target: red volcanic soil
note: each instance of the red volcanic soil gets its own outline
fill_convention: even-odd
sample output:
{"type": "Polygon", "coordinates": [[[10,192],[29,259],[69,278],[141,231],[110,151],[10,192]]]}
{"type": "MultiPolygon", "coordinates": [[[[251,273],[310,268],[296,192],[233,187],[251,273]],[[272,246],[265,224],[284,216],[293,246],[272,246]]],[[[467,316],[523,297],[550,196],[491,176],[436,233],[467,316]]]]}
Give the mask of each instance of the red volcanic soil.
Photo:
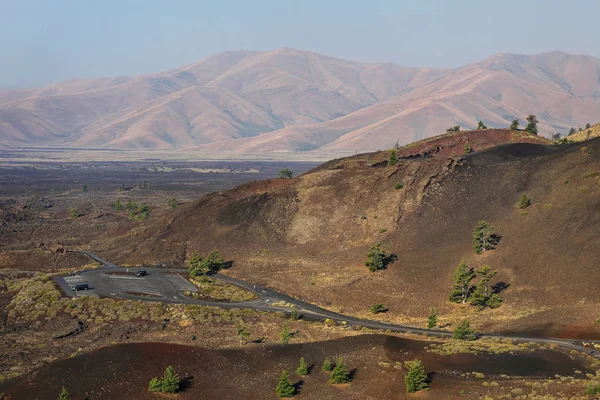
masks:
{"type": "Polygon", "coordinates": [[[180,399],[276,399],[274,388],[283,369],[289,371],[291,381],[299,385],[299,399],[379,399],[404,398],[403,371],[394,367],[396,362],[417,358],[422,360],[427,370],[434,373],[431,389],[420,396],[431,399],[462,398],[459,391],[468,387],[470,394],[484,394],[480,379],[457,378],[467,372],[477,371],[485,373],[486,377],[498,379],[498,375],[548,377],[572,374],[575,369],[587,371],[581,364],[558,352],[542,352],[507,355],[461,355],[448,357],[424,352],[423,348],[427,343],[379,335],[362,335],[328,342],[282,345],[248,345],[244,349],[218,350],[171,344],[147,343],[116,345],[53,363],[23,378],[3,383],[0,390],[15,399],[55,399],[63,384],[71,394],[71,400],[94,399],[155,399],[161,396],[147,392],[148,381],[153,377],[162,375],[165,367],[172,364],[181,377],[188,377],[185,389],[176,397],[180,399]],[[327,383],[328,375],[321,371],[322,362],[327,357],[334,359],[340,355],[355,379],[349,385],[333,386],[327,383]],[[313,367],[309,375],[303,378],[296,375],[295,370],[302,355],[313,367]]]}

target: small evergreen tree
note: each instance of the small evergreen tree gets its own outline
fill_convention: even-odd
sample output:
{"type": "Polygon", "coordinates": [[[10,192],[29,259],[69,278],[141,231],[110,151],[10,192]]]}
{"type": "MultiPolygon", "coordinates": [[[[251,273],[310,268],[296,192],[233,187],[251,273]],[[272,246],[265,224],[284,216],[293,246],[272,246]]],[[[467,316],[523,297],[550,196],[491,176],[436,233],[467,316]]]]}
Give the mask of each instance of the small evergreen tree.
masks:
{"type": "Polygon", "coordinates": [[[586,123],[585,129],[590,129],[591,127],[590,123],[586,123]]]}
{"type": "Polygon", "coordinates": [[[177,208],[178,204],[177,200],[174,198],[172,198],[168,200],[168,206],[172,209],[173,209],[177,208]]]}
{"type": "Polygon", "coordinates": [[[348,371],[347,371],[342,358],[338,358],[336,361],[335,366],[331,372],[329,382],[333,384],[338,384],[347,383],[351,381],[348,371]]]}
{"type": "Polygon", "coordinates": [[[300,318],[299,314],[297,310],[297,307],[293,306],[292,309],[290,316],[290,320],[295,321],[299,320],[300,318]]]}
{"type": "Polygon", "coordinates": [[[421,360],[414,360],[405,362],[405,367],[407,371],[405,377],[405,383],[407,393],[412,393],[428,389],[428,377],[423,366],[422,367],[421,360]]]}
{"type": "Polygon", "coordinates": [[[529,198],[528,198],[526,194],[523,194],[520,199],[520,201],[514,206],[520,209],[524,209],[530,206],[531,202],[529,198]]]}
{"type": "Polygon", "coordinates": [[[162,385],[161,380],[155,377],[153,377],[150,381],[148,391],[153,392],[161,392],[162,390],[162,385]]]}
{"type": "Polygon", "coordinates": [[[70,211],[70,217],[73,219],[79,218],[81,215],[76,208],[71,208],[70,211]]]}
{"type": "Polygon", "coordinates": [[[122,211],[123,207],[120,201],[120,199],[117,199],[116,203],[115,204],[115,210],[118,211],[122,211]]]}
{"type": "Polygon", "coordinates": [[[510,127],[511,130],[518,130],[520,124],[519,119],[516,119],[512,121],[510,127]]]}
{"type": "Polygon", "coordinates": [[[497,271],[491,269],[490,265],[483,265],[475,271],[480,276],[480,280],[474,290],[470,299],[470,303],[475,306],[480,310],[486,307],[493,308],[499,307],[502,301],[500,297],[496,294],[493,294],[491,288],[491,281],[497,273],[497,271]]]}
{"type": "Polygon", "coordinates": [[[477,130],[486,130],[487,128],[487,126],[482,122],[484,121],[479,120],[478,123],[477,130]]]}
{"type": "Polygon", "coordinates": [[[59,393],[58,400],[69,400],[69,394],[65,387],[63,385],[61,392],[59,393]]]}
{"type": "Polygon", "coordinates": [[[528,123],[525,129],[525,131],[530,133],[536,135],[538,134],[538,130],[537,125],[539,122],[536,116],[534,115],[529,115],[527,118],[528,123]]]}
{"type": "Polygon", "coordinates": [[[276,393],[279,398],[289,398],[295,396],[295,390],[294,386],[290,383],[289,378],[288,372],[284,370],[281,375],[278,384],[276,388],[276,393]]]}
{"type": "Polygon", "coordinates": [[[333,368],[333,364],[330,358],[326,358],[324,361],[322,368],[323,371],[326,372],[330,372],[333,368]]]}
{"type": "Polygon", "coordinates": [[[469,141],[466,141],[464,145],[463,146],[463,152],[464,154],[468,154],[472,152],[473,149],[469,141]]]}
{"type": "Polygon", "coordinates": [[[84,184],[82,188],[82,192],[84,193],[88,193],[89,189],[88,191],[88,185],[86,184],[84,184]]]}
{"type": "Polygon", "coordinates": [[[460,125],[455,125],[451,127],[446,130],[447,133],[458,132],[460,131],[460,125]]]}
{"type": "Polygon", "coordinates": [[[279,178],[284,179],[292,179],[293,175],[293,172],[290,170],[286,168],[279,170],[279,178]]]}
{"type": "Polygon", "coordinates": [[[471,289],[471,285],[470,283],[475,277],[475,275],[472,268],[468,267],[464,259],[459,265],[456,270],[454,276],[454,282],[450,296],[450,301],[457,303],[466,303],[469,297],[471,289]]]}
{"type": "Polygon", "coordinates": [[[375,303],[377,304],[373,304],[370,308],[370,312],[374,314],[377,314],[382,313],[388,311],[388,309],[385,305],[380,303],[375,303]]]}
{"type": "Polygon", "coordinates": [[[309,374],[309,367],[307,363],[306,362],[304,357],[301,357],[299,361],[299,365],[297,369],[296,370],[296,374],[301,376],[305,376],[309,374]]]}
{"type": "Polygon", "coordinates": [[[225,267],[225,263],[224,259],[220,254],[218,250],[213,250],[203,259],[201,263],[201,267],[204,271],[208,271],[217,272],[225,267]]]}
{"type": "Polygon", "coordinates": [[[429,310],[429,314],[427,324],[427,328],[429,329],[433,329],[437,324],[437,317],[438,313],[436,309],[432,307],[429,310]]]}
{"type": "Polygon", "coordinates": [[[180,378],[175,372],[174,368],[172,366],[168,366],[165,371],[161,384],[162,392],[167,393],[175,393],[179,391],[180,385],[180,378]]]}
{"type": "Polygon", "coordinates": [[[470,326],[470,322],[468,320],[464,320],[457,326],[453,332],[452,338],[458,340],[471,341],[477,339],[475,334],[470,326]]]}
{"type": "Polygon", "coordinates": [[[576,132],[575,128],[573,127],[571,127],[569,131],[568,136],[574,135],[576,132]]]}
{"type": "Polygon", "coordinates": [[[487,250],[493,249],[496,242],[496,238],[493,233],[494,228],[488,224],[485,220],[479,220],[473,232],[473,236],[474,248],[477,254],[480,254],[487,250]]]}
{"type": "Polygon", "coordinates": [[[396,150],[395,148],[390,151],[390,153],[388,162],[388,166],[392,166],[396,165],[397,161],[397,157],[396,150]]]}
{"type": "Polygon", "coordinates": [[[243,325],[239,324],[237,328],[237,332],[239,340],[241,345],[248,343],[248,342],[250,338],[250,333],[247,327],[243,325]]]}
{"type": "Polygon", "coordinates": [[[287,345],[292,337],[293,337],[293,334],[290,330],[289,326],[286,322],[282,327],[282,331],[280,332],[281,342],[282,344],[287,345]]]}
{"type": "Polygon", "coordinates": [[[372,273],[385,268],[385,261],[387,257],[381,242],[377,242],[371,246],[367,255],[367,260],[365,264],[372,273]]]}
{"type": "Polygon", "coordinates": [[[194,277],[202,275],[203,275],[208,271],[204,271],[202,267],[203,267],[202,262],[202,258],[197,251],[194,251],[191,256],[187,263],[188,263],[188,271],[189,269],[190,276],[194,277]]]}

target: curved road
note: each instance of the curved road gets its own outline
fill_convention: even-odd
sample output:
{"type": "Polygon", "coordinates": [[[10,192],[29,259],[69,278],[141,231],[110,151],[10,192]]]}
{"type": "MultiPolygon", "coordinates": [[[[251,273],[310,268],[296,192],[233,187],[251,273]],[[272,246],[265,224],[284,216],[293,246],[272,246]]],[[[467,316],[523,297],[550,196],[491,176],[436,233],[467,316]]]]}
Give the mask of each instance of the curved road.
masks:
{"type": "MultiPolygon", "coordinates": [[[[339,322],[344,322],[351,326],[361,326],[373,329],[388,330],[394,332],[424,334],[435,337],[452,337],[452,332],[406,326],[356,318],[333,312],[276,291],[260,285],[216,273],[212,274],[211,277],[243,288],[254,292],[258,297],[252,301],[231,303],[205,300],[191,298],[183,295],[185,280],[179,286],[180,282],[165,278],[170,273],[183,274],[187,275],[188,271],[184,269],[147,268],[149,275],[143,278],[120,276],[111,272],[123,273],[124,268],[115,265],[89,251],[71,251],[85,254],[103,266],[97,269],[82,271],[77,275],[83,280],[89,283],[91,288],[96,295],[121,299],[169,303],[195,304],[209,306],[215,306],[227,309],[238,308],[275,312],[276,311],[291,312],[290,308],[271,306],[276,302],[283,302],[288,303],[297,308],[299,314],[302,318],[312,320],[322,320],[329,319],[339,322]],[[148,296],[134,295],[116,281],[124,281],[128,288],[130,284],[146,284],[149,291],[155,291],[156,295],[148,296]]],[[[600,351],[584,346],[582,341],[573,339],[537,338],[484,334],[479,337],[494,337],[543,344],[553,344],[566,348],[581,351],[600,359],[600,351]]],[[[65,281],[65,277],[60,277],[55,280],[67,295],[74,297],[78,294],[71,289],[71,285],[65,281]]],[[[134,285],[130,288],[134,292],[134,285]]]]}

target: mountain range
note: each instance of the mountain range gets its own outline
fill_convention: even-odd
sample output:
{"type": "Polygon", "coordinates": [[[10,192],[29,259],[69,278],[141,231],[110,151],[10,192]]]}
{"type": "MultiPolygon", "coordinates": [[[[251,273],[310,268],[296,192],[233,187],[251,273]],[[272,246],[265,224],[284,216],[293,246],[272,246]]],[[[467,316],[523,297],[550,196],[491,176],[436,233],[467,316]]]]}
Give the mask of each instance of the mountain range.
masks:
{"type": "Polygon", "coordinates": [[[273,51],[230,51],[211,56],[194,64],[160,73],[142,76],[71,80],[41,88],[0,91],[0,147],[53,147],[131,149],[193,149],[204,152],[234,152],[245,153],[323,151],[367,151],[390,147],[395,143],[404,144],[443,133],[447,127],[458,124],[464,129],[474,129],[479,119],[491,127],[506,127],[516,117],[523,123],[527,114],[536,114],[540,121],[540,133],[546,136],[597,121],[600,114],[600,60],[594,57],[555,52],[532,55],[498,54],[481,61],[456,69],[442,69],[407,67],[389,63],[366,63],[347,61],[310,52],[284,48],[273,51]]]}

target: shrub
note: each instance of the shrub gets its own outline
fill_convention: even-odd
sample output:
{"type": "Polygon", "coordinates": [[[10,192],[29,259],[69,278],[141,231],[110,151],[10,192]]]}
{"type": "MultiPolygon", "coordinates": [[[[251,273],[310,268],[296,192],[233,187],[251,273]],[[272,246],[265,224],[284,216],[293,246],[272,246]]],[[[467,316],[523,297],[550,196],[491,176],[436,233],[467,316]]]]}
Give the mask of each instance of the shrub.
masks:
{"type": "Polygon", "coordinates": [[[324,372],[328,372],[332,371],[333,367],[333,365],[332,361],[328,358],[327,357],[324,361],[322,368],[322,369],[324,372]]]}
{"type": "Polygon", "coordinates": [[[396,183],[394,187],[396,190],[400,190],[403,189],[403,184],[401,183],[396,183]]]}
{"type": "Polygon", "coordinates": [[[343,362],[343,358],[338,358],[336,361],[335,366],[332,371],[330,377],[329,382],[333,384],[338,384],[347,383],[351,381],[350,376],[343,362]]]}
{"type": "Polygon", "coordinates": [[[286,345],[288,344],[290,339],[293,337],[293,333],[291,332],[289,327],[287,323],[283,325],[281,333],[280,332],[281,342],[282,344],[286,345]]]}
{"type": "Polygon", "coordinates": [[[388,308],[384,305],[380,303],[376,303],[378,304],[373,304],[369,309],[371,313],[375,314],[384,313],[384,312],[388,311],[388,308]]]}
{"type": "Polygon", "coordinates": [[[152,378],[149,384],[149,392],[173,393],[177,393],[180,388],[180,379],[172,366],[168,366],[165,370],[164,374],[162,379],[152,378]]]}
{"type": "Polygon", "coordinates": [[[296,370],[296,374],[301,376],[305,376],[309,374],[309,367],[304,358],[305,357],[301,357],[299,361],[299,365],[297,369],[296,370]]]}
{"type": "Polygon", "coordinates": [[[290,382],[288,373],[284,370],[281,375],[278,384],[276,388],[276,393],[279,398],[289,398],[295,396],[295,390],[294,386],[290,382]]]}
{"type": "Polygon", "coordinates": [[[469,141],[467,141],[463,146],[463,152],[464,154],[468,154],[472,152],[473,149],[469,141]]]}
{"type": "Polygon", "coordinates": [[[297,307],[293,306],[292,309],[290,316],[290,320],[295,321],[299,320],[300,318],[299,314],[297,310],[297,307]]]}
{"type": "Polygon", "coordinates": [[[429,313],[427,325],[427,328],[430,329],[434,328],[437,324],[437,316],[438,314],[436,309],[432,307],[432,308],[429,309],[429,313]]]}
{"type": "Polygon", "coordinates": [[[524,209],[530,206],[531,202],[531,201],[527,196],[526,194],[523,194],[521,197],[519,202],[515,204],[515,208],[516,207],[520,209],[524,209]]]}
{"type": "Polygon", "coordinates": [[[600,394],[600,385],[598,384],[589,384],[586,389],[586,394],[591,396],[600,394]]]}
{"type": "Polygon", "coordinates": [[[460,130],[460,125],[455,125],[449,128],[447,128],[446,132],[448,133],[455,132],[459,132],[460,130]]]}
{"type": "Polygon", "coordinates": [[[69,394],[65,387],[63,385],[61,392],[59,393],[58,400],[69,400],[69,394]]]}
{"type": "Polygon", "coordinates": [[[405,377],[405,384],[407,393],[412,393],[427,389],[429,388],[428,381],[428,377],[423,366],[422,365],[420,360],[414,360],[405,362],[405,367],[407,371],[405,377]]]}
{"type": "Polygon", "coordinates": [[[279,170],[279,178],[284,179],[292,179],[293,175],[293,172],[290,170],[286,168],[279,170]]]}
{"type": "Polygon", "coordinates": [[[172,198],[168,200],[168,206],[172,209],[173,209],[177,208],[178,204],[177,200],[174,198],[172,198]]]}
{"type": "Polygon", "coordinates": [[[388,166],[392,166],[396,165],[397,161],[397,158],[396,149],[392,149],[390,152],[388,163],[388,166]]]}
{"type": "Polygon", "coordinates": [[[471,341],[477,339],[475,334],[470,326],[470,322],[468,320],[464,320],[457,326],[453,332],[452,338],[459,340],[471,341]]]}
{"type": "Polygon", "coordinates": [[[379,270],[384,269],[386,265],[386,260],[387,256],[384,250],[381,242],[377,242],[371,246],[367,255],[367,260],[365,264],[371,272],[375,272],[379,270]]]}
{"type": "Polygon", "coordinates": [[[79,218],[81,215],[77,209],[75,208],[71,208],[70,211],[70,217],[74,219],[79,218]]]}

